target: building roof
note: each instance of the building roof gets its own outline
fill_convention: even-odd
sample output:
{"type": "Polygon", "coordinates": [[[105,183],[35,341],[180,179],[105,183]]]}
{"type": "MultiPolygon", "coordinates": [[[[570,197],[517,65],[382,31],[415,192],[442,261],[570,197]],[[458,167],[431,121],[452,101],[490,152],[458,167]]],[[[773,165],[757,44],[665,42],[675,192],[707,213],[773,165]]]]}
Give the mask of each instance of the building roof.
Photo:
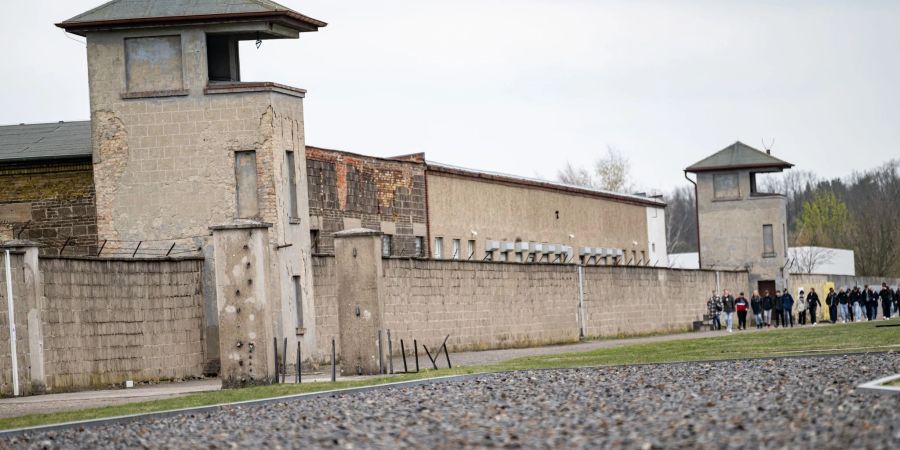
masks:
{"type": "Polygon", "coordinates": [[[426,174],[430,172],[478,179],[486,181],[532,188],[536,188],[581,195],[614,201],[662,208],[666,207],[666,202],[658,198],[640,195],[620,193],[550,181],[499,173],[465,168],[428,161],[426,174]]]}
{"type": "Polygon", "coordinates": [[[55,25],[77,34],[93,29],[106,29],[125,26],[148,26],[172,24],[205,23],[226,21],[265,20],[274,20],[299,31],[314,31],[321,27],[326,27],[326,23],[304,15],[273,1],[267,0],[113,0],[55,25]]]}
{"type": "Polygon", "coordinates": [[[0,126],[0,163],[21,162],[40,160],[52,160],[90,158],[92,153],[90,121],[76,121],[39,124],[27,124],[0,126]]]}
{"type": "Polygon", "coordinates": [[[737,140],[735,143],[708,157],[684,169],[688,172],[700,172],[736,169],[784,169],[793,167],[793,164],[774,157],[767,153],[749,146],[737,140]]]}

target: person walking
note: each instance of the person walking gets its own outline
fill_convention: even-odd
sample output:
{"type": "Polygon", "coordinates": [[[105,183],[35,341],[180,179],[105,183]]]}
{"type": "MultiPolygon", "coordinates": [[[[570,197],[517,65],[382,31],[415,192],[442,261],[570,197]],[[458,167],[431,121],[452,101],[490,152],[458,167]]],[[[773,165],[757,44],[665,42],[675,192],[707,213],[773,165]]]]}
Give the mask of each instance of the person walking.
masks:
{"type": "Polygon", "coordinates": [[[711,318],[711,328],[714,330],[721,330],[720,313],[722,310],[722,305],[721,300],[716,291],[712,290],[712,295],[707,302],[708,314],[711,318]]]}
{"type": "Polygon", "coordinates": [[[795,302],[792,295],[790,294],[789,290],[786,289],[783,294],[782,300],[783,306],[783,314],[782,318],[783,322],[783,327],[787,327],[789,323],[791,328],[794,326],[794,322],[793,318],[792,313],[793,306],[795,302]]]}
{"type": "Polygon", "coordinates": [[[735,299],[727,289],[723,291],[722,304],[723,310],[725,317],[727,332],[732,334],[733,330],[733,317],[735,310],[735,299]]]}
{"type": "Polygon", "coordinates": [[[774,311],[774,320],[776,328],[786,326],[783,320],[784,308],[784,300],[782,292],[780,290],[776,290],[773,309],[774,311]]]}
{"type": "Polygon", "coordinates": [[[817,322],[817,309],[822,306],[818,296],[814,288],[810,288],[810,292],[807,297],[808,311],[809,311],[810,321],[813,326],[816,326],[817,322]]]}
{"type": "Polygon", "coordinates": [[[884,320],[889,320],[892,316],[891,308],[892,306],[893,294],[888,287],[886,282],[883,282],[882,287],[880,294],[882,306],[882,312],[884,320]]]}
{"type": "Polygon", "coordinates": [[[757,329],[763,328],[764,324],[763,318],[762,301],[761,297],[759,295],[758,291],[754,290],[751,297],[750,302],[750,306],[754,316],[754,321],[757,329]]]}
{"type": "Polygon", "coordinates": [[[774,306],[774,300],[771,296],[769,291],[767,289],[764,293],[765,295],[762,299],[761,304],[763,312],[763,321],[766,328],[771,327],[772,317],[772,313],[774,306]]]}
{"type": "Polygon", "coordinates": [[[865,311],[867,320],[872,321],[876,320],[877,318],[878,301],[879,297],[872,287],[866,285],[865,290],[864,299],[865,303],[864,305],[866,309],[865,311]]]}
{"type": "Polygon", "coordinates": [[[898,284],[897,288],[894,292],[894,311],[899,314],[900,314],[900,284],[898,284]]]}
{"type": "Polygon", "coordinates": [[[826,303],[829,309],[829,319],[832,324],[836,323],[838,319],[838,297],[833,287],[830,287],[826,299],[826,303]]]}
{"type": "Polygon", "coordinates": [[[735,301],[735,309],[738,319],[738,330],[746,330],[747,318],[749,303],[745,296],[743,292],[741,292],[738,297],[735,301]]]}
{"type": "Polygon", "coordinates": [[[797,304],[798,318],[798,325],[802,326],[806,324],[806,311],[807,307],[806,296],[802,287],[798,294],[797,304]]]}
{"type": "Polygon", "coordinates": [[[845,291],[845,288],[841,288],[837,296],[839,312],[840,316],[841,323],[847,323],[850,318],[849,308],[850,302],[850,298],[848,292],[845,291]]]}
{"type": "Polygon", "coordinates": [[[850,322],[858,322],[863,321],[862,301],[861,294],[860,290],[858,286],[854,286],[853,290],[850,291],[849,296],[849,301],[852,307],[850,322]]]}

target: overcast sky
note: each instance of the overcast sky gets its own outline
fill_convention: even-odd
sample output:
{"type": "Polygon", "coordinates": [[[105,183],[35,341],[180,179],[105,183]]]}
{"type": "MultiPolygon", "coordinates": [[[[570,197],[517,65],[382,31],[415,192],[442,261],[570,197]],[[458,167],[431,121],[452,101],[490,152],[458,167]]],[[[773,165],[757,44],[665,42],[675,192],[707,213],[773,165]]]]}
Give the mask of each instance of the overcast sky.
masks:
{"type": "MultiPolygon", "coordinates": [[[[515,174],[551,178],[567,160],[587,166],[610,145],[629,156],[638,184],[646,189],[667,189],[685,183],[681,169],[737,140],[758,148],[775,138],[774,155],[826,176],[840,176],[900,156],[900,1],[688,1],[472,0],[438,1],[286,0],[281,3],[330,24],[319,32],[303,34],[300,40],[266,41],[258,51],[249,43],[242,47],[242,79],[280,82],[309,90],[305,102],[307,144],[385,156],[423,151],[433,161],[515,174]]],[[[4,4],[3,29],[0,124],[88,119],[89,113],[84,46],[51,25],[102,3],[98,0],[36,0],[4,4]]]]}

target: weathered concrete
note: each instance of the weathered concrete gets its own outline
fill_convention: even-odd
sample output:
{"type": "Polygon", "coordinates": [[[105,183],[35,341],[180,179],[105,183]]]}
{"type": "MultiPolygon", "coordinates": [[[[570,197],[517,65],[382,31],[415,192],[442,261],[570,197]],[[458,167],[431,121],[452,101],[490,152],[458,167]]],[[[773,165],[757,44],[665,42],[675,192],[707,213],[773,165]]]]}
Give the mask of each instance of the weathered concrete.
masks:
{"type": "Polygon", "coordinates": [[[336,275],[339,331],[341,344],[342,373],[349,374],[367,375],[380,373],[381,369],[380,365],[383,352],[378,345],[378,335],[383,329],[384,318],[383,279],[381,248],[381,232],[364,229],[354,229],[335,233],[335,245],[336,275]]]}
{"type": "Polygon", "coordinates": [[[240,387],[257,384],[269,384],[275,377],[273,337],[273,312],[271,306],[277,299],[272,296],[276,293],[272,275],[268,232],[270,224],[246,222],[238,224],[213,227],[216,267],[216,292],[219,336],[220,374],[224,387],[240,387]]]}

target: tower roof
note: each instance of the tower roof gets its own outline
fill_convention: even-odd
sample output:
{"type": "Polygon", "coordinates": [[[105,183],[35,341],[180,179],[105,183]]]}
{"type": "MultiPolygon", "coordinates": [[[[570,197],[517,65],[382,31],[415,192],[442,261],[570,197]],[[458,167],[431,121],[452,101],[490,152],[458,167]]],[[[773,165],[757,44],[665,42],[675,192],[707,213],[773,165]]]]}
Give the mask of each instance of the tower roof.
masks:
{"type": "Polygon", "coordinates": [[[735,143],[708,157],[686,168],[686,172],[698,172],[717,171],[733,169],[785,169],[793,167],[793,164],[774,157],[767,153],[749,146],[737,140],[735,143]]]}
{"type": "Polygon", "coordinates": [[[267,0],[112,0],[102,5],[55,25],[75,34],[82,34],[88,31],[148,26],[174,25],[269,20],[301,32],[315,30],[328,24],[299,13],[273,1],[267,0]]]}

